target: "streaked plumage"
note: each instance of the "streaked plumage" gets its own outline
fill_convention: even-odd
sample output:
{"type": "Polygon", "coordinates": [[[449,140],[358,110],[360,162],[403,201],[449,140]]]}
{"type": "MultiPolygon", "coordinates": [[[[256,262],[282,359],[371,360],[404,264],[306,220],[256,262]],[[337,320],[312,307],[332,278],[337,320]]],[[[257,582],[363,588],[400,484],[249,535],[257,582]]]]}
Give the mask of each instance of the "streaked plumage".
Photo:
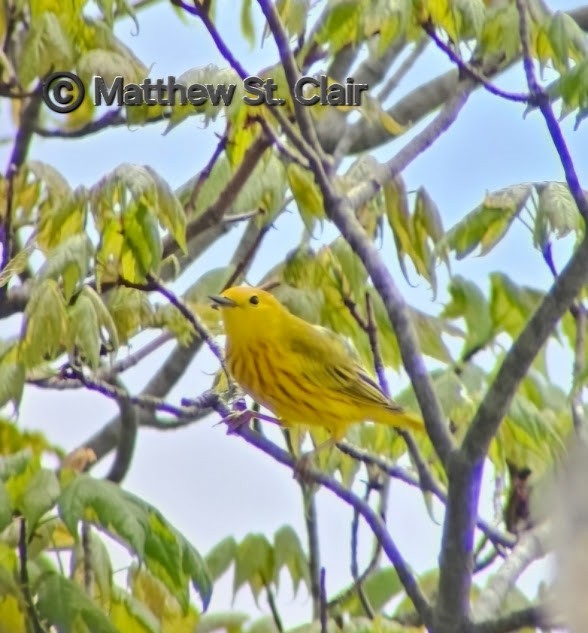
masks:
{"type": "Polygon", "coordinates": [[[384,395],[378,385],[343,345],[332,336],[290,313],[275,297],[262,289],[247,287],[233,287],[211,298],[221,310],[226,336],[226,359],[229,372],[242,388],[258,402],[269,409],[287,425],[314,425],[326,428],[337,441],[343,438],[349,426],[357,422],[371,421],[401,428],[417,430],[423,428],[423,421],[417,416],[404,410],[384,395]]]}

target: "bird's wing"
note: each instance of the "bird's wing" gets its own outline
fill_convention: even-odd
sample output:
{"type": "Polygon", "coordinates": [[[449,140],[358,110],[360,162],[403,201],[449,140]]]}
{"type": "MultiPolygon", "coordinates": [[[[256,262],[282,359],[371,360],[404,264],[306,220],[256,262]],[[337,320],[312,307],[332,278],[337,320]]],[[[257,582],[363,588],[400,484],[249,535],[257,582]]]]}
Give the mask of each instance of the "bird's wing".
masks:
{"type": "Polygon", "coordinates": [[[343,343],[337,341],[330,336],[311,326],[309,331],[305,328],[299,331],[293,330],[289,339],[293,358],[305,379],[322,388],[328,388],[339,392],[361,404],[383,405],[401,411],[401,407],[387,398],[378,385],[360,364],[353,359],[343,343]]]}

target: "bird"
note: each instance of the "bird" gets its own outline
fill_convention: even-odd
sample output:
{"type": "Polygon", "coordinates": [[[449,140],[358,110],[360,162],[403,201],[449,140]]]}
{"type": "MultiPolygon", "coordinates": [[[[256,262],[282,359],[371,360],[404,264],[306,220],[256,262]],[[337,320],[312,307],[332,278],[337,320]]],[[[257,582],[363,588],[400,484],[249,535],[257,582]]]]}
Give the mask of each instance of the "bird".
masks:
{"type": "Polygon", "coordinates": [[[400,405],[388,398],[367,371],[331,331],[317,327],[291,313],[275,296],[260,288],[245,286],[235,286],[209,298],[220,311],[226,336],[225,357],[227,369],[232,377],[253,400],[271,411],[285,428],[298,425],[311,427],[316,426],[326,429],[330,435],[329,439],[315,448],[313,454],[342,440],[351,424],[370,421],[405,430],[422,431],[424,424],[419,416],[403,409],[400,405]]]}

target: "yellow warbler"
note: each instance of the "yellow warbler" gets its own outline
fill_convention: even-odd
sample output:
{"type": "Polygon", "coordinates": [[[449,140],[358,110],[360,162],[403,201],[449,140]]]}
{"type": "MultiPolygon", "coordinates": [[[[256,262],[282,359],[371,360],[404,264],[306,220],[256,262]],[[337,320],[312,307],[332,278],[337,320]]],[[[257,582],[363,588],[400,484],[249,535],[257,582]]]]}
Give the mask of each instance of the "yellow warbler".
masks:
{"type": "Polygon", "coordinates": [[[399,428],[419,430],[423,428],[422,420],[385,396],[377,384],[336,338],[292,314],[271,294],[258,288],[246,287],[233,287],[210,299],[220,308],[225,327],[227,368],[235,380],[256,401],[276,414],[285,426],[296,425],[320,426],[328,430],[332,437],[326,444],[331,444],[342,439],[351,424],[368,420],[399,428]]]}

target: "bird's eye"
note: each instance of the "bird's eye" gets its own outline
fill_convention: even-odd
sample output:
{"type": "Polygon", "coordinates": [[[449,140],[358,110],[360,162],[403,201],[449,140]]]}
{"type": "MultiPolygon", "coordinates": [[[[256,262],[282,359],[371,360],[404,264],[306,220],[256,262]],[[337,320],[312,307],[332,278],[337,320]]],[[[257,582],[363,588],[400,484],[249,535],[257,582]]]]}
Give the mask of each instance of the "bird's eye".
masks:
{"type": "Polygon", "coordinates": [[[249,302],[254,305],[256,305],[259,303],[259,299],[257,295],[253,295],[250,299],[249,302]]]}

